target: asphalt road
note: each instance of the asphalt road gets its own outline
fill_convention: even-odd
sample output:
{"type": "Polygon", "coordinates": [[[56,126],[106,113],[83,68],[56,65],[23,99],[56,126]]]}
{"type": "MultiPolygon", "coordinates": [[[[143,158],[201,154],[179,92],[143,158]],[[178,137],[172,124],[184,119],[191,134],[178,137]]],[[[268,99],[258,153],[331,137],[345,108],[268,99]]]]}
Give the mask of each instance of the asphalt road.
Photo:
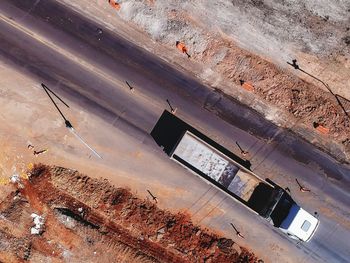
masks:
{"type": "MultiPolygon", "coordinates": [[[[194,78],[176,70],[170,65],[122,38],[115,33],[103,28],[103,34],[98,34],[100,26],[51,0],[36,1],[2,0],[0,4],[0,57],[9,62],[20,71],[46,84],[67,99],[108,123],[112,124],[109,129],[121,131],[124,137],[118,138],[110,145],[112,151],[119,151],[120,155],[126,147],[138,147],[141,152],[147,153],[147,161],[157,162],[157,167],[136,163],[131,159],[124,159],[138,172],[140,180],[158,181],[161,186],[186,189],[186,200],[181,200],[181,196],[169,198],[169,206],[173,207],[184,208],[196,217],[197,221],[225,232],[229,236],[233,234],[229,223],[233,221],[244,230],[246,238],[239,241],[257,251],[265,251],[271,261],[284,259],[290,262],[347,262],[350,257],[349,204],[350,169],[345,165],[339,164],[313,146],[295,137],[289,132],[277,127],[266,121],[253,111],[218,92],[205,87],[194,78]],[[234,141],[237,141],[252,154],[252,170],[258,174],[271,178],[283,186],[292,188],[292,195],[298,203],[309,211],[319,211],[321,223],[318,231],[310,243],[299,244],[289,239],[265,222],[231,199],[170,161],[150,138],[149,133],[163,110],[167,105],[166,98],[178,109],[176,114],[232,151],[239,153],[234,141]],[[312,191],[310,195],[301,194],[295,184],[295,177],[306,184],[312,191]],[[206,206],[220,209],[223,213],[219,216],[211,216],[211,209],[207,210],[206,206]],[[131,142],[123,148],[112,148],[119,140],[131,142]],[[135,87],[135,92],[131,94],[125,80],[135,87]],[[163,177],[166,170],[167,177],[163,177]]],[[[112,167],[118,167],[107,155],[101,162],[112,167]]]]}

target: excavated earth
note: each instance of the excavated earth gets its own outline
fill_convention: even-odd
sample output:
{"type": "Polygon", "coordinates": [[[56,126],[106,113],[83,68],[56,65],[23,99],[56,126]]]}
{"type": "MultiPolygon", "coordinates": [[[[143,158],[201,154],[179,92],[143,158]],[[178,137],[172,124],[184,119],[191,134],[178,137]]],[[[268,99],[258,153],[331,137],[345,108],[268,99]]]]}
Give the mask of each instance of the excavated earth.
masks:
{"type": "Polygon", "coordinates": [[[228,41],[218,40],[212,40],[202,59],[206,61],[210,61],[213,55],[211,50],[219,50],[223,48],[228,48],[227,54],[223,60],[214,67],[218,71],[222,73],[228,81],[239,85],[241,79],[251,83],[254,88],[253,92],[261,98],[277,106],[291,114],[300,122],[306,125],[309,129],[313,129],[313,124],[316,123],[329,129],[329,134],[334,140],[343,145],[346,151],[350,153],[350,118],[346,111],[350,111],[350,101],[339,96],[335,96],[330,93],[324,92],[319,88],[290,74],[258,56],[252,54],[239,48],[228,41]]]}
{"type": "MultiPolygon", "coordinates": [[[[300,125],[307,130],[320,135],[315,126],[320,125],[326,128],[326,133],[321,135],[325,139],[336,143],[345,156],[350,156],[350,94],[349,90],[350,76],[349,66],[350,38],[349,34],[350,6],[346,1],[332,4],[328,1],[316,4],[310,0],[303,3],[295,3],[295,1],[263,1],[259,0],[243,1],[140,1],[123,0],[121,4],[121,8],[116,14],[125,21],[133,23],[143,30],[154,40],[167,46],[172,46],[175,52],[175,41],[180,40],[186,45],[193,61],[206,65],[206,70],[200,76],[215,88],[222,89],[228,94],[240,99],[236,94],[242,80],[248,82],[253,86],[252,95],[284,112],[291,122],[300,125]],[[298,53],[304,63],[299,66],[312,76],[306,74],[287,65],[298,53]],[[322,65],[320,70],[316,70],[316,65],[322,65]]],[[[283,125],[298,133],[301,131],[283,122],[283,125]]],[[[321,143],[321,147],[331,153],[331,148],[327,149],[326,143],[321,143]]],[[[346,161],[347,157],[343,157],[341,161],[346,161]]]]}
{"type": "Polygon", "coordinates": [[[29,179],[22,179],[13,184],[1,186],[0,197],[0,262],[162,262],[263,262],[247,249],[238,245],[231,240],[192,224],[190,216],[182,213],[174,214],[158,208],[155,204],[148,200],[142,200],[133,195],[129,190],[122,188],[116,188],[105,179],[94,179],[72,170],[54,166],[47,166],[40,164],[27,173],[29,179]],[[42,216],[44,221],[41,234],[31,234],[30,230],[33,225],[32,213],[42,216]]]}

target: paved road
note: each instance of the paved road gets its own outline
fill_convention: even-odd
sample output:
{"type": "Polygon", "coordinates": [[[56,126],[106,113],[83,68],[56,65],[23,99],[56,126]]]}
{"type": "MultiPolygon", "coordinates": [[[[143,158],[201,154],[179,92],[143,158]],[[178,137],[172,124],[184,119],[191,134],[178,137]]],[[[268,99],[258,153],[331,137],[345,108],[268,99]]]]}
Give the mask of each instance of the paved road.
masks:
{"type": "MultiPolygon", "coordinates": [[[[195,217],[196,221],[223,231],[229,236],[233,232],[229,224],[232,220],[244,231],[246,238],[241,244],[248,244],[255,250],[260,252],[267,251],[272,261],[280,260],[300,262],[346,262],[350,258],[349,201],[350,168],[337,163],[311,145],[296,138],[291,134],[267,122],[254,112],[218,92],[210,90],[189,76],[177,71],[151,54],[124,40],[115,33],[103,28],[103,35],[99,34],[99,26],[51,0],[36,1],[3,0],[0,4],[0,55],[4,60],[9,61],[22,72],[29,74],[39,82],[44,82],[66,98],[108,123],[112,123],[111,129],[118,129],[122,138],[114,138],[109,147],[111,152],[118,151],[120,155],[130,147],[138,147],[145,156],[143,163],[134,163],[132,159],[124,158],[136,173],[140,180],[156,182],[162,187],[185,190],[184,196],[171,197],[168,201],[169,207],[184,207],[195,217]],[[167,97],[178,110],[176,114],[233,151],[238,152],[235,142],[236,140],[252,154],[252,169],[257,173],[266,175],[284,186],[289,186],[296,201],[311,212],[315,210],[319,211],[321,224],[313,240],[306,244],[297,244],[270,227],[268,223],[253,215],[238,203],[234,202],[224,194],[188,173],[166,158],[151,139],[149,133],[166,104],[167,97]],[[296,177],[311,188],[312,194],[300,194],[294,180],[296,177]],[[135,92],[131,93],[125,82],[127,79],[135,88],[135,92]],[[113,147],[122,141],[130,142],[122,148],[113,147]],[[145,162],[157,163],[157,166],[149,166],[145,170],[145,162]],[[221,211],[220,215],[212,215],[214,210],[221,211]],[[166,170],[167,177],[163,177],[166,170]]],[[[119,167],[109,156],[104,156],[104,164],[113,167],[119,167]]]]}

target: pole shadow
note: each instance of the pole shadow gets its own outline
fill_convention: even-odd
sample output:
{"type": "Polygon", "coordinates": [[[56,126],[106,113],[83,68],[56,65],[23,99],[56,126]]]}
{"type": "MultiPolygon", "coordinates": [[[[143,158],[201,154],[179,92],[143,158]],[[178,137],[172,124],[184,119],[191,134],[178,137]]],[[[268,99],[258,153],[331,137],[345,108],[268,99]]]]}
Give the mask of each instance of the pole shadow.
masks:
{"type": "Polygon", "coordinates": [[[297,60],[293,58],[292,63],[288,62],[286,63],[290,65],[295,69],[298,70],[309,76],[323,84],[329,92],[333,95],[336,100],[338,104],[342,109],[346,116],[349,118],[349,116],[348,112],[344,107],[339,98],[340,97],[348,101],[348,100],[341,96],[337,94],[334,94],[329,85],[317,77],[304,70],[297,64],[297,60]]]}

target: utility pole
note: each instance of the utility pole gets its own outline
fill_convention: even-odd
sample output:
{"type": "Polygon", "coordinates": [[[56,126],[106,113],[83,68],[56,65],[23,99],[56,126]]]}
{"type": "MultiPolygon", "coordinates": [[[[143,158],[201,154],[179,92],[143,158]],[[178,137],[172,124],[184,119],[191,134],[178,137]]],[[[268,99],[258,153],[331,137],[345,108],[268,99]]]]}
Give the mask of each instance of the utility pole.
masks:
{"type": "Polygon", "coordinates": [[[335,98],[337,102],[344,112],[347,117],[349,118],[349,114],[348,113],[341,102],[336,94],[334,94],[329,85],[320,79],[313,75],[300,68],[301,67],[297,64],[297,60],[293,58],[292,63],[288,62],[286,63],[290,65],[295,69],[298,70],[313,78],[323,84],[326,88],[335,98]]]}
{"type": "Polygon", "coordinates": [[[69,108],[68,104],[66,103],[58,96],[44,84],[42,83],[41,85],[44,90],[50,99],[53,104],[60,114],[64,120],[66,126],[73,135],[80,141],[95,154],[98,158],[102,159],[102,157],[90,146],[76,133],[71,123],[64,115],[50,94],[51,93],[62,102],[65,106],[69,108]]]}

